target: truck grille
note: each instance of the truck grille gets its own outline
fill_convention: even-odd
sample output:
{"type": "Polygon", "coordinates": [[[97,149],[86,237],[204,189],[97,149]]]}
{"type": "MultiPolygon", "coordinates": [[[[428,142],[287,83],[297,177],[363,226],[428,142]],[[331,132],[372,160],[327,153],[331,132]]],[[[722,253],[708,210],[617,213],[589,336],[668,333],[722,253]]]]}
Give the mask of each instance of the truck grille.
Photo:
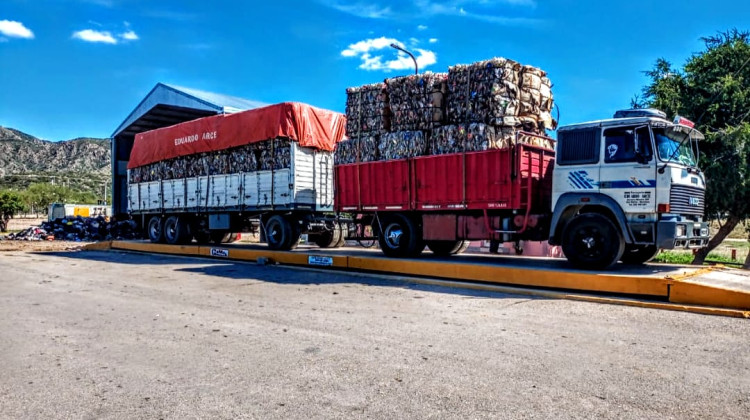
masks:
{"type": "Polygon", "coordinates": [[[703,215],[705,206],[705,190],[697,187],[672,184],[670,192],[670,205],[672,213],[704,216],[703,215]]]}

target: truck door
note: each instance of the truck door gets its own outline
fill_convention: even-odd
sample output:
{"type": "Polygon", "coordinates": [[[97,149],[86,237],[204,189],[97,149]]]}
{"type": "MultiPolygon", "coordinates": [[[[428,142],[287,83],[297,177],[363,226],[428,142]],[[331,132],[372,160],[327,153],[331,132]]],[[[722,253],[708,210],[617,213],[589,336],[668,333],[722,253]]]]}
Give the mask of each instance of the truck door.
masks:
{"type": "Polygon", "coordinates": [[[655,213],[656,199],[656,167],[654,163],[652,143],[648,126],[617,127],[606,129],[603,134],[603,164],[600,171],[600,192],[609,196],[617,201],[631,221],[640,221],[644,222],[655,213]]]}

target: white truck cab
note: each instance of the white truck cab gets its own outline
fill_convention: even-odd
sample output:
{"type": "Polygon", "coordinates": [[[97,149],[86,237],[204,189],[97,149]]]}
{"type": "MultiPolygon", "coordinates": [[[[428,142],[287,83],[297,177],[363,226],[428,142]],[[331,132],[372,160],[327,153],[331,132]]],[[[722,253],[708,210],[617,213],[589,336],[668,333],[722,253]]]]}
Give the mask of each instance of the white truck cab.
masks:
{"type": "Polygon", "coordinates": [[[705,247],[709,238],[708,223],[704,221],[705,193],[706,182],[703,174],[697,167],[697,141],[704,136],[693,128],[692,122],[679,117],[670,123],[663,112],[651,109],[635,109],[615,112],[614,118],[559,127],[555,168],[553,175],[552,217],[549,243],[562,245],[563,251],[571,262],[583,268],[605,269],[620,260],[626,263],[641,263],[653,258],[660,249],[705,247]]]}

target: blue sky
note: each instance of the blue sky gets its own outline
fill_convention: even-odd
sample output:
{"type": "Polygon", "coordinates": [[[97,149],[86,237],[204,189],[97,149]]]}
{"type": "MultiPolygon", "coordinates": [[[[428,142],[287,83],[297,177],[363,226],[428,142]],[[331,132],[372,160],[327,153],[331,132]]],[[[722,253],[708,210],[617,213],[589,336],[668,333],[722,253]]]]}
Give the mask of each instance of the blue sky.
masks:
{"type": "Polygon", "coordinates": [[[163,82],[265,102],[299,101],[343,112],[346,88],[412,72],[411,60],[386,45],[395,40],[419,56],[421,71],[446,72],[449,66],[500,56],[544,68],[554,84],[553,91],[562,124],[609,117],[618,108],[624,108],[647,81],[641,71],[650,69],[659,56],[679,65],[704,46],[699,38],[732,28],[750,29],[750,2],[718,0],[645,1],[566,0],[311,0],[307,1],[91,0],[0,0],[0,123],[52,141],[84,136],[107,138],[157,82],[163,82]]]}

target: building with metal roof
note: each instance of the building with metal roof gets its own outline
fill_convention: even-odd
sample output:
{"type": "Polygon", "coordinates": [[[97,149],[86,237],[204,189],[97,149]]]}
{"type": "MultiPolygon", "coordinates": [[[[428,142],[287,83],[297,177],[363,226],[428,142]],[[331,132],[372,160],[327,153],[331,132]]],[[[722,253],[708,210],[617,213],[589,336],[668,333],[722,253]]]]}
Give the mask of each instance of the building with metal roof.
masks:
{"type": "Polygon", "coordinates": [[[188,88],[158,83],[134,109],[112,134],[112,148],[111,152],[113,185],[112,192],[113,214],[123,214],[127,212],[127,166],[136,133],[138,133],[168,126],[212,115],[236,112],[261,107],[268,104],[260,102],[188,88]]]}

